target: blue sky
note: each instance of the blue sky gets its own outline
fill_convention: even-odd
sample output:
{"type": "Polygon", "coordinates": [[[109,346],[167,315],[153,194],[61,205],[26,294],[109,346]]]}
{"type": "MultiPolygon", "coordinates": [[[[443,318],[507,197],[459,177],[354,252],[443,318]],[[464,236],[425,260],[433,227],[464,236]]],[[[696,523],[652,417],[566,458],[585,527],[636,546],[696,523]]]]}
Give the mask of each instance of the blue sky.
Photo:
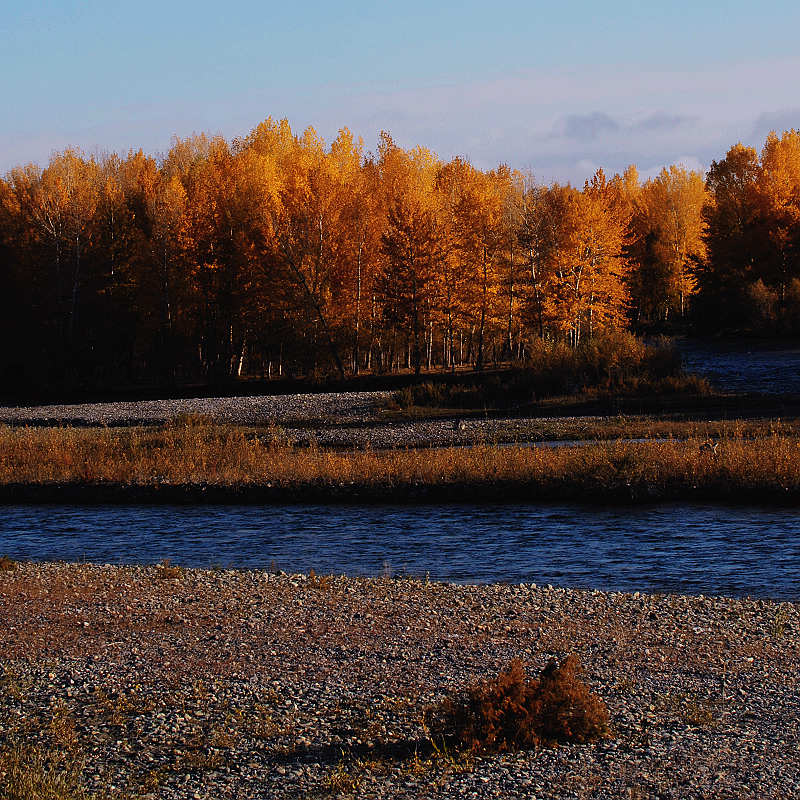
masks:
{"type": "Polygon", "coordinates": [[[346,124],[371,148],[384,128],[404,147],[422,143],[446,158],[462,154],[484,169],[502,162],[533,171],[540,180],[583,180],[599,165],[613,173],[633,161],[645,175],[674,160],[702,168],[738,140],[759,146],[770,128],[800,127],[800,54],[796,43],[800,20],[800,4],[789,2],[642,2],[566,0],[562,2],[352,2],[345,4],[308,0],[299,6],[247,0],[229,3],[142,0],[136,3],[65,0],[4,0],[0,24],[0,69],[3,102],[0,106],[0,173],[23,161],[45,163],[52,151],[70,145],[92,152],[143,147],[148,153],[166,152],[172,136],[204,131],[232,137],[244,135],[264,117],[288,118],[295,130],[312,125],[329,140],[346,124]]]}

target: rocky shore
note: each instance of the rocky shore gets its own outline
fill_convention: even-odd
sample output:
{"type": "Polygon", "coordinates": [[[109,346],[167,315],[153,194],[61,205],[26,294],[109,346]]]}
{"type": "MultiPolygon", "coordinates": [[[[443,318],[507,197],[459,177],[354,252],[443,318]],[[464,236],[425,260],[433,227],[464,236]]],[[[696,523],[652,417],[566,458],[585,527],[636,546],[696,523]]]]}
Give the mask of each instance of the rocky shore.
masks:
{"type": "Polygon", "coordinates": [[[592,592],[527,585],[462,586],[418,581],[272,574],[264,571],[192,570],[166,565],[143,567],[4,563],[0,576],[0,734],[4,748],[36,744],[75,754],[86,787],[126,798],[291,798],[333,796],[388,798],[787,798],[800,796],[800,678],[800,605],[759,600],[592,592]],[[574,652],[584,663],[586,680],[609,706],[613,736],[599,743],[472,759],[432,746],[422,721],[423,710],[450,690],[496,673],[515,656],[536,668],[574,652]]]}
{"type": "Polygon", "coordinates": [[[602,422],[603,417],[565,418],[528,417],[474,417],[457,420],[451,416],[440,418],[398,419],[385,413],[392,394],[386,391],[293,394],[283,395],[174,399],[122,402],[0,407],[0,424],[19,426],[107,426],[111,427],[162,424],[178,417],[195,416],[220,424],[230,424],[260,428],[272,426],[273,432],[287,442],[299,445],[346,449],[448,446],[482,443],[530,442],[569,437],[584,438],[602,422]]]}

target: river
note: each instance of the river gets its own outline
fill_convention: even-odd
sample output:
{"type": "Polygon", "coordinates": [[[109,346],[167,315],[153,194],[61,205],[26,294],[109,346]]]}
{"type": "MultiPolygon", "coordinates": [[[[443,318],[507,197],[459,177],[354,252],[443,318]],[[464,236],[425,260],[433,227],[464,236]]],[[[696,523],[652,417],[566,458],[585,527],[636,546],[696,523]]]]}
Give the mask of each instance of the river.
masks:
{"type": "Polygon", "coordinates": [[[0,553],[15,559],[87,561],[105,563],[154,563],[166,557],[178,565],[273,568],[292,572],[343,573],[351,575],[408,575],[455,582],[521,582],[613,590],[715,594],[800,599],[800,517],[790,509],[723,507],[705,505],[669,504],[650,507],[618,508],[558,505],[338,506],[106,506],[4,506],[0,523],[0,553]]]}
{"type": "Polygon", "coordinates": [[[780,340],[730,340],[726,341],[677,339],[676,345],[681,353],[687,371],[701,375],[709,380],[715,388],[730,392],[783,393],[800,394],[800,343],[794,342],[787,343],[780,340]]]}

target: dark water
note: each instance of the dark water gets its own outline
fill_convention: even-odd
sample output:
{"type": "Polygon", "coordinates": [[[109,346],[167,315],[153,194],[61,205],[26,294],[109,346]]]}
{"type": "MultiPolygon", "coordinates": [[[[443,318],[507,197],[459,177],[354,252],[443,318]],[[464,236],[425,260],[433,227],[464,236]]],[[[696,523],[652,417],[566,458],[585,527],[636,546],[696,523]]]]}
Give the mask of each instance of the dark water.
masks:
{"type": "Polygon", "coordinates": [[[214,507],[117,507],[17,506],[0,508],[0,553],[18,559],[137,563],[152,563],[164,558],[185,566],[273,567],[291,572],[344,573],[355,575],[407,574],[457,582],[532,582],[573,587],[762,596],[800,600],[800,519],[794,511],[759,508],[725,508],[697,505],[668,505],[627,509],[564,506],[214,507]]]}
{"type": "Polygon", "coordinates": [[[800,393],[800,343],[796,342],[789,346],[779,341],[748,341],[710,342],[698,340],[678,340],[676,343],[683,356],[687,371],[705,376],[717,389],[734,392],[800,393]]]}

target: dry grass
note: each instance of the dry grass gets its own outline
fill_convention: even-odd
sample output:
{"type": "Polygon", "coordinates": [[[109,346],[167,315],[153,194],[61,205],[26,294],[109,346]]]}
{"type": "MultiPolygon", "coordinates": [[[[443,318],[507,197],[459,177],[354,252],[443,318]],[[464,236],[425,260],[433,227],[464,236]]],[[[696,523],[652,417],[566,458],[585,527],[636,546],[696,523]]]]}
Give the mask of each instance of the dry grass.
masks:
{"type": "MultiPolygon", "coordinates": [[[[800,420],[792,419],[669,419],[642,415],[630,416],[615,415],[607,416],[536,418],[525,421],[522,428],[531,441],[585,440],[608,441],[618,439],[756,439],[773,436],[800,437],[800,420]]],[[[520,429],[520,422],[508,422],[505,429],[500,428],[501,437],[511,439],[520,429]]]]}
{"type": "Polygon", "coordinates": [[[469,687],[454,697],[446,699],[432,714],[436,732],[473,752],[496,752],[536,748],[543,744],[566,742],[584,743],[605,736],[608,731],[609,716],[603,701],[589,690],[581,678],[581,664],[575,656],[568,656],[560,666],[551,661],[537,678],[528,678],[521,661],[515,660],[496,677],[469,687]]]}
{"type": "Polygon", "coordinates": [[[45,751],[40,748],[16,746],[0,748],[0,795],[6,800],[90,800],[90,796],[82,786],[80,765],[73,761],[69,761],[56,751],[45,751]]]}
{"type": "Polygon", "coordinates": [[[754,440],[735,436],[720,439],[716,452],[703,448],[704,439],[593,443],[578,447],[550,448],[479,446],[452,449],[346,452],[293,447],[259,439],[236,427],[196,424],[149,429],[0,428],[0,484],[175,486],[206,485],[224,487],[329,491],[344,496],[372,490],[387,492],[428,487],[457,489],[466,485],[511,490],[533,497],[560,496],[579,491],[647,497],[758,494],[795,498],[800,495],[800,441],[778,429],[754,440]]]}

